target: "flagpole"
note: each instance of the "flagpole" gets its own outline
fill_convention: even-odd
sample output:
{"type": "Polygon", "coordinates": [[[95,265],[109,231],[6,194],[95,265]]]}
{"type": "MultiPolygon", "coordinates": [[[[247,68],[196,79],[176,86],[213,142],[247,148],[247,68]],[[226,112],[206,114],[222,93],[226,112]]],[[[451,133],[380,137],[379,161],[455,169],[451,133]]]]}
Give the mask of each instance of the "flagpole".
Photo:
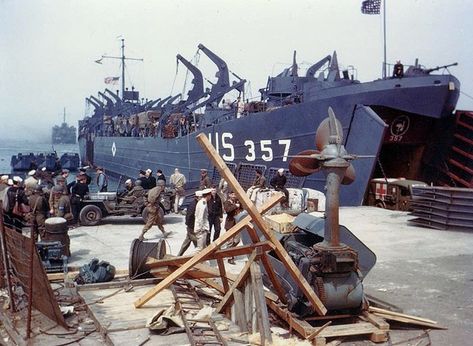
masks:
{"type": "Polygon", "coordinates": [[[122,53],[121,59],[122,61],[122,78],[121,85],[122,83],[121,93],[122,99],[124,102],[125,81],[125,55],[124,50],[125,46],[124,44],[124,40],[123,38],[121,39],[122,43],[122,47],[121,45],[122,53]]]}
{"type": "Polygon", "coordinates": [[[387,78],[387,58],[386,39],[386,4],[387,0],[384,0],[383,3],[383,25],[384,45],[384,52],[383,71],[383,78],[387,78]]]}

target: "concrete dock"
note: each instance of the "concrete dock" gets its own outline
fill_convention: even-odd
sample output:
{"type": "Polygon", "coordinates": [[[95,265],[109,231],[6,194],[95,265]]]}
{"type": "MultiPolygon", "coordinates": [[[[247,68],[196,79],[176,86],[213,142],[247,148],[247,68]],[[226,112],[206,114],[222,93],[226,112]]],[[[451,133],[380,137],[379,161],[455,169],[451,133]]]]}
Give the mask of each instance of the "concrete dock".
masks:
{"type": "MultiPolygon", "coordinates": [[[[346,226],[376,254],[378,262],[363,282],[367,293],[397,306],[405,313],[432,319],[447,327],[449,330],[431,331],[430,335],[433,345],[469,345],[473,339],[473,234],[460,232],[435,230],[413,226],[407,222],[412,217],[404,212],[399,212],[369,207],[348,207],[340,209],[340,223],[346,226]]],[[[70,231],[72,257],[70,266],[79,266],[89,262],[94,257],[108,261],[118,269],[127,269],[131,241],[140,234],[143,224],[140,217],[114,217],[105,219],[99,226],[89,227],[80,227],[70,231]]],[[[171,214],[165,216],[165,229],[174,232],[166,241],[169,253],[176,255],[185,236],[184,216],[171,214]]],[[[161,239],[161,232],[154,226],[145,236],[152,241],[161,239]]],[[[242,258],[234,265],[226,265],[230,272],[238,273],[243,264],[242,258]]],[[[193,252],[192,244],[187,253],[193,252]]]]}

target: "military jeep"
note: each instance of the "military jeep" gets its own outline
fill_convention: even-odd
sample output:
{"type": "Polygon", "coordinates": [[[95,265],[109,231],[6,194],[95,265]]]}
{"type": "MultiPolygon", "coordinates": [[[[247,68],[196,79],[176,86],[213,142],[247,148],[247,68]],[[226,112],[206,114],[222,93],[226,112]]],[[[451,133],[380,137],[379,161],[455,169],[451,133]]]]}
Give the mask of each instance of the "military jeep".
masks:
{"type": "MultiPolygon", "coordinates": [[[[124,194],[123,192],[97,192],[95,193],[89,193],[81,203],[81,210],[79,214],[79,218],[81,225],[88,226],[93,226],[98,224],[104,217],[111,216],[119,216],[124,215],[137,216],[141,216],[146,223],[148,211],[146,207],[147,193],[143,196],[138,198],[132,203],[127,203],[121,200],[124,194]]],[[[161,194],[160,203],[160,212],[162,213],[162,217],[172,209],[175,193],[173,188],[166,187],[164,193],[161,194]]]]}

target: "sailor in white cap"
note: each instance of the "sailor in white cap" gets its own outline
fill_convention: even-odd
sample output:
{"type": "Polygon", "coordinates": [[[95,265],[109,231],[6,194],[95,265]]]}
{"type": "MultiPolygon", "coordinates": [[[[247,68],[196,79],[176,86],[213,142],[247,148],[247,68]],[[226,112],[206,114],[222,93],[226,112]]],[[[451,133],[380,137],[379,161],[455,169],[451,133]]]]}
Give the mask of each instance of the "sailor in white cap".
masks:
{"type": "Polygon", "coordinates": [[[36,172],[36,170],[32,170],[28,172],[28,178],[25,179],[24,184],[25,188],[25,192],[28,196],[32,194],[34,189],[39,183],[39,181],[35,178],[36,172]]]}
{"type": "Polygon", "coordinates": [[[212,188],[207,188],[202,190],[201,189],[202,197],[198,202],[196,206],[194,226],[194,232],[196,236],[197,240],[197,250],[199,251],[203,249],[206,245],[206,238],[209,231],[208,208],[207,203],[211,197],[212,188]]]}

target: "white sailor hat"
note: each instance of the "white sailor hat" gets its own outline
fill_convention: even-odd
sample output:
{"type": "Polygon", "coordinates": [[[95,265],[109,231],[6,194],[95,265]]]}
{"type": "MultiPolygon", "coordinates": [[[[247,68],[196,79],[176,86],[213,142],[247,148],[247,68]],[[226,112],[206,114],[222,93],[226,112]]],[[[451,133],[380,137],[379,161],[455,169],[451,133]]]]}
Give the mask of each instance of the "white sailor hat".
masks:
{"type": "Polygon", "coordinates": [[[46,172],[46,167],[43,167],[41,170],[44,172],[45,170],[46,172]]]}
{"type": "Polygon", "coordinates": [[[208,194],[212,192],[212,189],[211,188],[208,188],[201,190],[203,196],[204,195],[208,194]]]}
{"type": "Polygon", "coordinates": [[[146,173],[150,174],[151,172],[152,174],[152,170],[148,168],[146,171],[146,173]]]}
{"type": "Polygon", "coordinates": [[[283,168],[279,168],[281,169],[278,169],[279,174],[280,173],[284,173],[284,169],[283,168]]]}
{"type": "Polygon", "coordinates": [[[132,180],[131,179],[127,179],[125,182],[125,184],[131,184],[132,182],[132,180]]]}
{"type": "Polygon", "coordinates": [[[203,195],[202,191],[199,190],[195,192],[195,196],[198,197],[202,197],[203,195]]]}
{"type": "Polygon", "coordinates": [[[21,183],[23,180],[22,178],[18,176],[14,176],[13,178],[13,182],[21,183]]]}
{"type": "Polygon", "coordinates": [[[1,178],[1,180],[8,180],[9,178],[9,176],[7,175],[2,175],[1,178]]]}
{"type": "Polygon", "coordinates": [[[36,170],[32,169],[34,170],[31,170],[28,172],[28,176],[33,176],[36,172],[36,170]]]}
{"type": "Polygon", "coordinates": [[[12,179],[8,179],[7,184],[10,186],[14,185],[13,184],[13,180],[12,179]]]}

